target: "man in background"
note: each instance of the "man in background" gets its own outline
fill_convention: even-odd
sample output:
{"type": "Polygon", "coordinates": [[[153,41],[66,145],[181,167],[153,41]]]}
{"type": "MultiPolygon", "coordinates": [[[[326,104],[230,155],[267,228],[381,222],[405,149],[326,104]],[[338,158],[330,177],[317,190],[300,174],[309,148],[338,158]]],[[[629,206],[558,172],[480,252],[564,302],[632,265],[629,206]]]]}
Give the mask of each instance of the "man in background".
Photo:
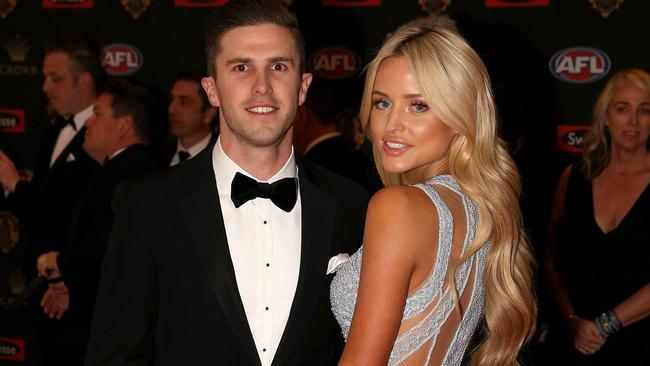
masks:
{"type": "Polygon", "coordinates": [[[206,94],[201,87],[201,81],[202,75],[197,73],[179,73],[171,91],[171,99],[168,109],[168,115],[170,134],[176,138],[175,144],[168,151],[164,159],[165,165],[173,166],[195,156],[207,146],[213,137],[213,123],[218,110],[210,104],[206,94]]]}
{"type": "Polygon", "coordinates": [[[111,202],[115,186],[121,181],[154,171],[158,166],[146,145],[151,121],[152,97],[145,88],[123,80],[112,80],[104,86],[95,104],[92,117],[87,121],[83,148],[102,168],[83,195],[73,217],[71,237],[66,247],[56,251],[51,251],[38,257],[37,268],[40,275],[52,281],[41,301],[44,312],[56,323],[48,341],[57,347],[57,353],[49,355],[48,361],[69,365],[83,365],[103,257],[106,249],[113,220],[111,202]]]}

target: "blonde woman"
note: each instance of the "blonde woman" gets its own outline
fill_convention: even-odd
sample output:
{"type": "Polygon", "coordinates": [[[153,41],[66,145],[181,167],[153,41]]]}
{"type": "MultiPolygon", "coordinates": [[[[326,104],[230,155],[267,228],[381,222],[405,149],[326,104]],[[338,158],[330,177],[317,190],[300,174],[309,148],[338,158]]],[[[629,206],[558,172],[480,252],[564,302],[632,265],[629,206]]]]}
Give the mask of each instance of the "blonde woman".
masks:
{"type": "Polygon", "coordinates": [[[608,81],[596,102],[592,124],[586,136],[581,164],[567,167],[559,180],[549,224],[548,244],[545,267],[552,293],[570,334],[572,350],[562,359],[569,365],[650,365],[650,357],[650,281],[648,233],[650,220],[650,73],[637,69],[619,71],[608,81]]]}
{"type": "Polygon", "coordinates": [[[373,197],[368,208],[363,247],[338,269],[331,287],[332,308],[347,342],[339,365],[460,365],[464,358],[474,365],[517,365],[518,352],[530,336],[536,315],[536,303],[532,288],[533,258],[522,226],[518,200],[520,189],[518,173],[496,131],[497,121],[489,77],[481,60],[464,39],[445,21],[421,19],[404,25],[389,37],[368,67],[360,114],[365,130],[373,142],[375,162],[386,186],[373,197]],[[483,328],[477,349],[467,349],[478,328],[483,328]]]}

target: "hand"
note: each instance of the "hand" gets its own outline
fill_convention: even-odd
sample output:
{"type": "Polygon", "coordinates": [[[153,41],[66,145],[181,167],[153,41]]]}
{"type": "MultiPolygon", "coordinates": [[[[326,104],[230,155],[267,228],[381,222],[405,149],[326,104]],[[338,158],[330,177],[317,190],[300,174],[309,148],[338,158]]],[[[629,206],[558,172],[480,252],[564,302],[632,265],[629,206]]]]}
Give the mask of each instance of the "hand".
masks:
{"type": "Polygon", "coordinates": [[[43,309],[44,313],[52,319],[60,320],[69,308],[69,303],[70,299],[69,290],[63,281],[54,284],[50,284],[40,303],[43,309]]]}
{"type": "Polygon", "coordinates": [[[569,326],[571,330],[574,347],[580,352],[586,355],[592,354],[596,352],[605,344],[606,338],[601,335],[593,321],[580,318],[573,318],[569,320],[569,326]]]}
{"type": "Polygon", "coordinates": [[[14,192],[16,185],[21,178],[19,173],[15,167],[14,163],[0,150],[0,183],[5,191],[10,192],[14,192]]]}
{"type": "Polygon", "coordinates": [[[45,254],[41,255],[37,258],[37,270],[39,275],[48,279],[54,279],[52,278],[62,277],[58,267],[57,260],[59,253],[60,252],[52,251],[45,254]]]}

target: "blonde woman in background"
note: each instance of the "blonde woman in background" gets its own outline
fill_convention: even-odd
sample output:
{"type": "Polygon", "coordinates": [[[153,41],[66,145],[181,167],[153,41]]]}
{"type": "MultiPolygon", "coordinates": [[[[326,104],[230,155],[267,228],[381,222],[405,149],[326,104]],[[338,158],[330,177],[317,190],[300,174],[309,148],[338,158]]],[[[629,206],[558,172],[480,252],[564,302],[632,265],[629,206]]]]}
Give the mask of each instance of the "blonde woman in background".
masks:
{"type": "Polygon", "coordinates": [[[586,135],[581,163],[566,168],[559,181],[549,223],[549,231],[545,267],[552,295],[570,335],[572,348],[561,360],[572,365],[650,365],[650,278],[648,229],[650,222],[650,74],[637,68],[617,72],[606,84],[595,105],[592,125],[586,135]]]}
{"type": "Polygon", "coordinates": [[[517,170],[497,132],[497,118],[488,74],[480,58],[447,20],[427,18],[407,23],[388,38],[368,68],[360,113],[362,124],[373,143],[375,162],[386,187],[373,196],[368,208],[363,247],[338,269],[331,287],[332,308],[347,341],[340,365],[460,365],[464,358],[474,365],[515,365],[521,348],[531,335],[536,315],[536,303],[532,288],[533,258],[522,224],[519,206],[520,183],[517,170]],[[482,336],[477,348],[467,350],[473,335],[480,327],[482,336]]]}

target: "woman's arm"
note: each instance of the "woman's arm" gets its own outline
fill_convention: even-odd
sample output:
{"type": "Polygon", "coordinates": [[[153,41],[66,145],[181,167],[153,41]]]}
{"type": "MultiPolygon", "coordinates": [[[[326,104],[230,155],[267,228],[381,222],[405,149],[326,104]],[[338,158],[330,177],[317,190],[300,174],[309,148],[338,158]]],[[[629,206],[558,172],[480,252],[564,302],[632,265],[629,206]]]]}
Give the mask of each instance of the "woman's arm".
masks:
{"type": "Polygon", "coordinates": [[[431,225],[437,219],[437,213],[429,198],[420,189],[409,187],[390,187],[375,194],[369,203],[364,236],[364,245],[359,292],[349,336],[339,365],[386,365],[400,326],[404,307],[419,253],[418,249],[426,242],[431,247],[431,226],[434,226],[437,234],[437,225],[431,225]]]}
{"type": "Polygon", "coordinates": [[[648,283],[628,298],[614,308],[613,310],[624,327],[632,324],[649,316],[650,316],[650,283],[648,283]]]}
{"type": "Polygon", "coordinates": [[[564,209],[566,198],[566,193],[571,169],[571,165],[564,170],[561,176],[554,196],[553,205],[549,220],[546,249],[544,259],[544,267],[551,294],[561,313],[561,314],[572,334],[573,342],[575,348],[582,353],[587,354],[593,353],[600,349],[605,342],[605,338],[601,335],[592,319],[587,319],[581,318],[575,313],[566,284],[560,273],[556,270],[557,225],[564,215],[564,209]]]}

